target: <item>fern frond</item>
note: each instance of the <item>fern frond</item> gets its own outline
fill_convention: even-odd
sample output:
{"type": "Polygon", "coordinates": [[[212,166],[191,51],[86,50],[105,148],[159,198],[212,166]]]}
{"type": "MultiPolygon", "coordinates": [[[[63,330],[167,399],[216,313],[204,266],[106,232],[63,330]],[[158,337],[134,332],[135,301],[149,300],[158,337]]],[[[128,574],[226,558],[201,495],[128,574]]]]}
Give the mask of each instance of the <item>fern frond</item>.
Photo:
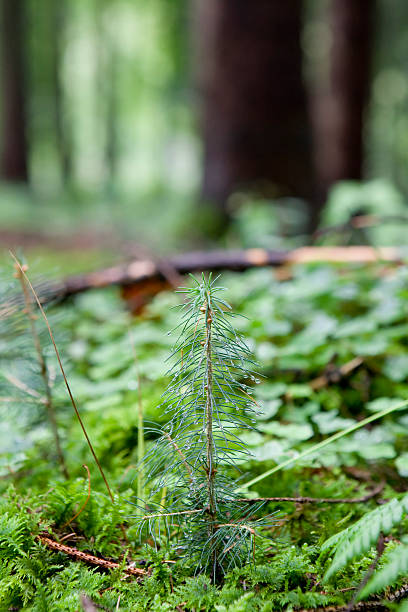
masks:
{"type": "Polygon", "coordinates": [[[325,574],[324,581],[328,581],[331,576],[344,567],[354,558],[368,551],[371,547],[378,539],[381,533],[386,534],[390,532],[395,525],[399,524],[404,514],[408,512],[408,493],[400,500],[394,498],[388,503],[366,514],[358,521],[350,527],[335,535],[328,539],[321,547],[322,552],[333,549],[335,553],[334,558],[331,565],[325,574]]]}
{"type": "Polygon", "coordinates": [[[408,545],[399,545],[390,553],[383,567],[376,572],[370,579],[362,590],[359,596],[359,600],[364,599],[370,595],[381,591],[387,587],[395,584],[398,580],[400,578],[408,575],[408,545]]]}
{"type": "Polygon", "coordinates": [[[397,611],[400,612],[408,612],[408,600],[406,600],[398,607],[397,611]]]}
{"type": "Polygon", "coordinates": [[[23,546],[28,534],[27,524],[20,516],[13,516],[8,513],[4,513],[0,518],[0,559],[11,559],[17,556],[27,555],[23,546]]]}

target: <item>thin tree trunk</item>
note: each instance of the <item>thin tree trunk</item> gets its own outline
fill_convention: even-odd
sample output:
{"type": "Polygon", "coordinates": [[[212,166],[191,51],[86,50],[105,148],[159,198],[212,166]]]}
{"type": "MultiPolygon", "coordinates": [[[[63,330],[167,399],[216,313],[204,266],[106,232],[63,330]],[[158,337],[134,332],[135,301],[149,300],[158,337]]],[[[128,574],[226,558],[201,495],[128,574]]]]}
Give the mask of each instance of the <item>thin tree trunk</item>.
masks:
{"type": "Polygon", "coordinates": [[[107,59],[108,65],[107,70],[108,74],[107,97],[106,120],[106,161],[109,178],[108,189],[111,193],[115,193],[115,183],[117,171],[118,155],[118,132],[117,128],[118,108],[117,92],[118,84],[118,60],[117,53],[114,41],[110,41],[108,49],[110,54],[107,59]]]}
{"type": "Polygon", "coordinates": [[[328,17],[332,32],[332,45],[330,59],[330,79],[327,92],[318,93],[314,114],[316,131],[316,165],[321,198],[324,199],[330,186],[336,181],[344,179],[361,179],[363,175],[363,140],[364,114],[368,100],[370,84],[371,56],[374,28],[375,0],[331,0],[328,17]]]}
{"type": "Polygon", "coordinates": [[[28,182],[27,140],[26,129],[25,97],[26,91],[24,73],[24,55],[23,51],[24,39],[23,26],[25,6],[25,0],[1,0],[1,8],[2,30],[1,41],[2,89],[3,93],[2,114],[2,147],[0,163],[1,176],[6,180],[24,182],[28,182]]]}
{"type": "Polygon", "coordinates": [[[97,90],[99,94],[97,111],[101,121],[104,125],[105,140],[103,153],[106,170],[106,179],[105,188],[108,195],[113,198],[116,194],[116,179],[120,160],[119,131],[119,99],[120,61],[115,33],[109,25],[109,10],[112,6],[112,0],[94,0],[94,6],[97,29],[96,40],[97,66],[97,90]]]}
{"type": "Polygon", "coordinates": [[[64,95],[62,81],[61,68],[64,38],[64,30],[66,15],[66,4],[64,0],[59,0],[54,3],[52,8],[53,12],[52,16],[53,20],[52,38],[53,48],[53,62],[52,66],[53,76],[55,115],[55,124],[57,147],[60,160],[61,172],[62,179],[64,186],[70,185],[72,177],[72,149],[66,123],[67,121],[65,112],[64,95]]]}
{"type": "Polygon", "coordinates": [[[300,42],[302,0],[288,0],[281,2],[266,0],[195,0],[196,37],[198,42],[198,81],[202,99],[202,128],[204,143],[204,173],[202,189],[203,198],[216,204],[224,210],[227,198],[233,191],[242,187],[266,188],[270,195],[294,195],[312,199],[314,190],[309,122],[305,91],[302,76],[302,56],[300,42]]]}

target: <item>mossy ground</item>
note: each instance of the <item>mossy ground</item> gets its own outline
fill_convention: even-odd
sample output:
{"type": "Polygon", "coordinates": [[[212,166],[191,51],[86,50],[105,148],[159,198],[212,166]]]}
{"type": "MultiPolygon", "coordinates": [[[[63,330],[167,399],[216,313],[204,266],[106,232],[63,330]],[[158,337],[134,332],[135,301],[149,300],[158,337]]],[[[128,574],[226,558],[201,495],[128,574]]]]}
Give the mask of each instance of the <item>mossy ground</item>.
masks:
{"type": "MultiPolygon", "coordinates": [[[[29,403],[2,405],[1,447],[0,580],[0,610],[79,610],[82,593],[106,610],[214,610],[221,611],[310,609],[331,604],[337,606],[349,601],[375,556],[374,550],[351,564],[327,584],[321,584],[329,556],[320,554],[320,544],[377,505],[376,498],[362,504],[269,503],[264,513],[279,511],[276,525],[263,529],[256,547],[256,564],[228,573],[222,585],[213,586],[205,576],[197,576],[187,557],[179,557],[176,532],[169,543],[162,539],[157,552],[149,541],[140,543],[132,517],[135,512],[137,445],[137,389],[135,364],[129,333],[130,328],[137,352],[145,420],[156,423],[165,419],[158,406],[166,383],[166,361],[173,339],[166,334],[176,323],[175,296],[167,292],[157,297],[142,315],[131,321],[115,291],[87,294],[58,310],[58,329],[69,378],[91,438],[115,494],[115,505],[111,503],[57,378],[54,392],[70,479],[65,483],[56,464],[50,435],[41,411],[34,414],[29,403]],[[131,562],[149,572],[141,581],[121,570],[106,571],[47,548],[35,536],[45,530],[62,543],[120,563],[131,562]],[[88,478],[82,464],[89,466],[91,477],[91,497],[79,516],[70,522],[88,497],[88,478]]],[[[238,323],[254,351],[264,377],[255,391],[263,412],[252,431],[244,435],[255,456],[240,467],[245,482],[288,457],[384,407],[393,397],[408,399],[406,340],[408,336],[407,268],[385,269],[378,264],[371,269],[310,266],[295,268],[291,279],[282,284],[267,270],[222,278],[234,307],[247,317],[238,323]],[[359,356],[363,362],[345,376],[330,375],[327,365],[335,370],[359,356]],[[328,379],[320,389],[309,383],[322,375],[328,379]]],[[[260,496],[361,497],[382,480],[387,481],[379,499],[387,499],[407,489],[407,414],[400,411],[329,446],[317,456],[311,456],[288,469],[258,483],[254,492],[260,496]]],[[[392,534],[399,539],[406,531],[406,519],[392,534]]],[[[146,433],[146,444],[153,442],[146,433]]]]}

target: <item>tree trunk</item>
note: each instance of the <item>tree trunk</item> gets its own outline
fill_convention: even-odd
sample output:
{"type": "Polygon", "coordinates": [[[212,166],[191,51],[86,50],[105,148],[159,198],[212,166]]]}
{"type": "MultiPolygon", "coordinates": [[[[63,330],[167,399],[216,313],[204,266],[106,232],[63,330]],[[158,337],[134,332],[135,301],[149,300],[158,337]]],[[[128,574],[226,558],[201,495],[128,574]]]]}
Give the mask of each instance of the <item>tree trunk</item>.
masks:
{"type": "Polygon", "coordinates": [[[112,196],[115,192],[115,186],[117,173],[118,159],[118,128],[117,124],[118,114],[118,101],[117,97],[118,83],[118,59],[117,52],[114,41],[110,40],[108,49],[109,55],[107,59],[107,64],[108,84],[106,93],[107,97],[106,106],[106,161],[108,172],[108,191],[112,196]]]}
{"type": "Polygon", "coordinates": [[[67,122],[61,71],[62,57],[63,53],[66,16],[67,6],[65,0],[58,0],[52,7],[52,43],[53,47],[52,68],[54,103],[56,142],[58,153],[60,160],[61,176],[64,187],[70,186],[72,179],[72,149],[67,122]]]}
{"type": "Polygon", "coordinates": [[[336,181],[344,179],[361,179],[363,174],[363,141],[364,113],[369,95],[371,56],[374,28],[375,0],[331,0],[329,11],[329,21],[332,32],[332,45],[330,59],[330,79],[327,92],[318,94],[314,112],[316,133],[316,165],[321,198],[324,199],[330,186],[336,181]]]}
{"type": "Polygon", "coordinates": [[[25,4],[24,0],[1,0],[2,35],[1,40],[2,84],[3,95],[2,112],[2,149],[0,163],[2,177],[6,180],[24,182],[28,181],[27,143],[26,130],[24,60],[23,46],[24,42],[23,24],[25,4]]]}
{"type": "Polygon", "coordinates": [[[196,0],[196,37],[198,41],[198,81],[202,99],[202,129],[204,141],[204,173],[202,191],[204,199],[217,204],[224,211],[227,197],[235,190],[242,187],[266,188],[270,195],[294,195],[309,199],[313,197],[314,187],[309,123],[305,91],[302,78],[302,56],[300,42],[302,0],[288,0],[281,2],[266,0],[196,0]]]}

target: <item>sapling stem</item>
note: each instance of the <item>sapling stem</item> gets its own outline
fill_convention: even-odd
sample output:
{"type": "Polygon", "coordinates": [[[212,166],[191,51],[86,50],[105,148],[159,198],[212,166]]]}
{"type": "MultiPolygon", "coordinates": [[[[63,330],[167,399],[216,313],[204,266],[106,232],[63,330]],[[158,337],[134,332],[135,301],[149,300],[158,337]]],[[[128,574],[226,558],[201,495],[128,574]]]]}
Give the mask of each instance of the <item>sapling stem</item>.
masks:
{"type": "MultiPolygon", "coordinates": [[[[237,434],[250,425],[255,409],[250,387],[243,380],[257,381],[250,370],[253,364],[250,352],[242,338],[232,327],[230,306],[217,295],[223,289],[217,286],[214,280],[203,276],[202,281],[182,290],[188,297],[181,306],[183,313],[179,327],[179,335],[172,352],[174,363],[169,372],[170,382],[163,396],[162,410],[172,415],[146,457],[146,473],[150,487],[149,514],[137,515],[140,531],[151,537],[161,533],[160,526],[163,522],[170,537],[172,525],[176,525],[180,548],[198,571],[209,571],[213,583],[219,583],[228,569],[253,561],[255,548],[255,530],[262,524],[253,518],[262,506],[264,501],[251,506],[251,519],[248,518],[248,504],[242,502],[234,492],[235,481],[232,476],[236,458],[251,454],[237,434]],[[161,491],[160,504],[156,501],[161,491]]],[[[263,521],[270,524],[270,517],[263,521]]]]}
{"type": "MultiPolygon", "coordinates": [[[[208,495],[209,537],[212,538],[216,529],[217,515],[217,508],[215,486],[216,467],[214,457],[213,417],[213,380],[212,357],[212,324],[214,313],[211,307],[211,300],[209,292],[207,292],[207,302],[199,309],[204,313],[205,319],[206,334],[205,347],[206,369],[205,388],[206,394],[205,417],[206,441],[206,449],[207,463],[206,468],[208,495]]],[[[212,557],[212,569],[214,579],[217,572],[217,550],[215,546],[212,557]]]]}
{"type": "Polygon", "coordinates": [[[142,398],[141,379],[138,358],[134,341],[132,334],[130,332],[130,339],[133,352],[136,372],[137,392],[138,438],[137,456],[138,458],[137,485],[137,498],[143,503],[145,499],[145,477],[143,461],[145,453],[144,422],[143,405],[142,398]]]}
{"type": "Polygon", "coordinates": [[[138,371],[137,379],[138,377],[138,463],[140,467],[138,472],[137,489],[138,498],[142,500],[144,499],[144,469],[142,463],[145,452],[144,429],[144,424],[143,407],[141,395],[140,380],[140,376],[138,371]]]}

